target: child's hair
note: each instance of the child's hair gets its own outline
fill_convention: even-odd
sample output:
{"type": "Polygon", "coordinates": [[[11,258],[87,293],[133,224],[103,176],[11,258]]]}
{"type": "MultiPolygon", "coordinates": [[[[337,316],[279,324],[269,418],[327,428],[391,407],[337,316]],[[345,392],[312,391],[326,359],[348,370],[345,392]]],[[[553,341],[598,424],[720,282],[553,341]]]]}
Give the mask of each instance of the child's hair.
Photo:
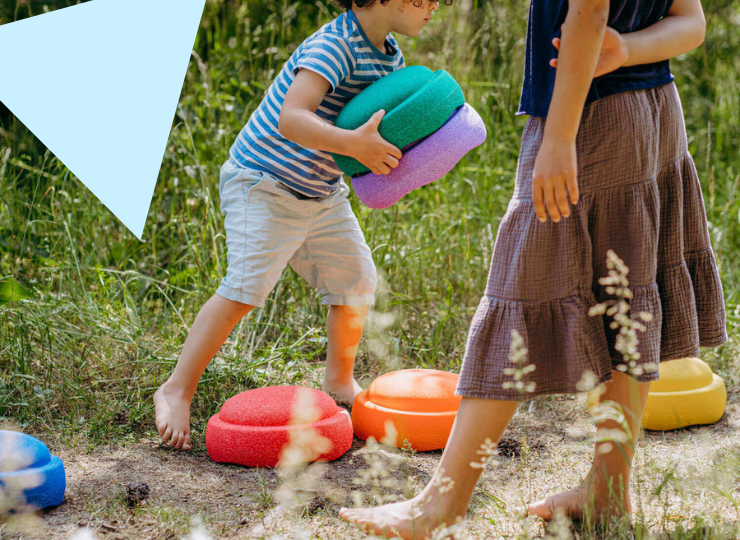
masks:
{"type": "MultiPolygon", "coordinates": [[[[359,8],[369,7],[375,4],[376,0],[335,0],[339,5],[346,10],[352,9],[353,3],[359,8]]],[[[424,0],[403,0],[406,2],[413,2],[414,7],[422,7],[424,0]]],[[[449,6],[453,3],[453,0],[438,0],[449,6]]],[[[381,5],[385,5],[389,0],[380,0],[381,5]]]]}

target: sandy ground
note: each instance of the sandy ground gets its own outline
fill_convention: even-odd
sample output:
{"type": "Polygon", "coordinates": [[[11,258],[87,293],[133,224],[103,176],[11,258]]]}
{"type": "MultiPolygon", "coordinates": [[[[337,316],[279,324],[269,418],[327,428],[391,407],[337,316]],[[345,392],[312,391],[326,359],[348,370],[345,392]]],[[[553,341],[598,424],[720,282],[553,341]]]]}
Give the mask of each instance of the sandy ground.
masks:
{"type": "MultiPolygon", "coordinates": [[[[83,446],[51,449],[65,462],[68,485],[65,500],[61,507],[0,523],[0,539],[56,539],[80,537],[114,540],[134,539],[217,538],[362,538],[360,534],[337,518],[340,505],[353,505],[352,490],[359,490],[368,501],[372,486],[358,486],[354,482],[373,459],[390,471],[395,487],[383,489],[382,495],[410,496],[409,477],[419,486],[429,480],[442,452],[416,453],[368,452],[364,441],[355,440],[352,449],[339,460],[304,470],[297,478],[282,477],[275,471],[216,464],[206,456],[204,440],[195,438],[193,453],[178,452],[159,445],[155,439],[143,438],[130,444],[98,447],[88,453],[83,446]],[[150,495],[137,507],[128,507],[126,485],[146,482],[150,495]],[[288,499],[281,495],[293,486],[288,499]]],[[[553,396],[523,404],[505,436],[524,443],[523,455],[511,457],[497,456],[484,474],[469,509],[464,535],[471,538],[515,538],[525,530],[534,537],[546,534],[543,525],[535,519],[518,518],[524,503],[576,485],[588,469],[593,448],[582,442],[593,433],[583,397],[553,396]]],[[[655,536],[681,526],[688,529],[698,518],[711,525],[740,520],[740,392],[730,393],[726,415],[715,425],[668,432],[647,432],[638,449],[632,487],[635,508],[655,536]]]]}

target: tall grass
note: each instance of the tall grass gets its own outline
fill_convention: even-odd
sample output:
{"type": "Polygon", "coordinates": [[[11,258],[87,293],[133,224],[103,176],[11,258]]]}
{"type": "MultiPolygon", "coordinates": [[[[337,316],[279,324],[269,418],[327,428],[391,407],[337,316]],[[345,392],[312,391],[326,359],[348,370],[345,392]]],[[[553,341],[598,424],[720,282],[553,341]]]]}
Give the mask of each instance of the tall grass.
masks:
{"type": "MultiPolygon", "coordinates": [[[[113,439],[124,440],[152,428],[151,392],[169,375],[196,312],[217,287],[226,269],[226,248],[218,197],[218,171],[233,141],[285,60],[304,38],[339,12],[329,0],[312,2],[208,0],[161,169],[142,243],[133,237],[93,195],[6,110],[0,117],[0,280],[21,285],[29,298],[0,304],[0,417],[11,418],[30,431],[48,431],[68,442],[80,440],[92,445],[113,439]]],[[[527,5],[511,0],[456,0],[452,7],[441,6],[437,17],[418,40],[399,38],[408,63],[447,69],[459,79],[468,101],[481,113],[489,129],[489,139],[443,180],[418,190],[387,210],[371,211],[352,199],[385,286],[375,312],[392,314],[392,324],[373,334],[385,341],[385,348],[361,347],[357,373],[369,378],[386,369],[392,356],[403,365],[458,370],[469,322],[483,290],[496,231],[512,191],[523,118],[515,116],[522,76],[527,5]]],[[[731,384],[737,383],[740,204],[737,199],[740,179],[738,73],[740,69],[740,8],[729,0],[705,1],[709,29],[705,46],[672,63],[684,106],[691,149],[701,176],[708,216],[725,289],[731,343],[703,356],[731,384]]],[[[288,269],[265,307],[243,320],[203,377],[193,407],[194,434],[201,437],[207,419],[229,395],[264,384],[314,382],[324,351],[323,325],[326,316],[316,293],[288,269]]],[[[0,23],[43,12],[41,2],[0,2],[0,23]]],[[[52,9],[74,2],[46,2],[52,9]]]]}

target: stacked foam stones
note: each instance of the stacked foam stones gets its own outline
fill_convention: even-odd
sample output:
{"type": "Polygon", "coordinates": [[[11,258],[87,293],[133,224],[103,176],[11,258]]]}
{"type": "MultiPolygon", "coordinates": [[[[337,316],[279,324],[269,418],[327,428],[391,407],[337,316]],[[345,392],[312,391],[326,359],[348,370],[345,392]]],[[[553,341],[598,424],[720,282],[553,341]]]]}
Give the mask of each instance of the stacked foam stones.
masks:
{"type": "Polygon", "coordinates": [[[352,178],[353,188],[362,202],[372,208],[386,208],[414,189],[437,180],[449,172],[467,152],[483,143],[486,137],[485,125],[476,111],[465,100],[460,86],[450,74],[443,70],[434,72],[423,66],[410,66],[387,75],[369,86],[350,101],[336,118],[335,127],[352,130],[362,126],[377,111],[383,109],[386,113],[379,126],[379,133],[386,140],[402,150],[404,154],[398,166],[387,175],[376,175],[354,158],[332,153],[337,164],[344,173],[352,178]]]}
{"type": "Polygon", "coordinates": [[[63,464],[59,457],[51,455],[47,446],[39,439],[19,432],[0,430],[0,501],[4,501],[4,505],[13,512],[21,511],[24,507],[43,508],[57,506],[62,503],[66,487],[66,477],[63,464]]]}

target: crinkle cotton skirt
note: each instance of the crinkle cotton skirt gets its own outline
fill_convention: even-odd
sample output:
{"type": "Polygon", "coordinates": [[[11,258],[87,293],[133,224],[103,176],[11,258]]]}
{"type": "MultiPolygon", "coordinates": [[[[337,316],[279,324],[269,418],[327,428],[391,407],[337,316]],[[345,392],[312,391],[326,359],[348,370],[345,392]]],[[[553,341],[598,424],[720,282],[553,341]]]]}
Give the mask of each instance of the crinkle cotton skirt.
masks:
{"type": "Polygon", "coordinates": [[[722,288],[709,237],[702,193],[694,163],[688,151],[683,113],[675,85],[671,83],[656,88],[618,93],[586,105],[576,142],[580,199],[568,218],[539,223],[532,205],[532,173],[546,122],[543,118],[530,117],[524,129],[514,193],[498,230],[486,291],[473,318],[456,394],[469,397],[519,401],[546,394],[575,393],[584,389],[579,381],[607,382],[625,358],[614,348],[618,330],[611,329],[609,315],[588,316],[590,307],[613,298],[598,281],[607,275],[607,250],[612,249],[629,268],[630,316],[647,311],[653,316],[644,333],[638,332],[640,359],[636,362],[647,369],[631,376],[640,381],[658,380],[657,362],[699,355],[699,347],[717,347],[727,339],[722,288]],[[532,393],[504,387],[514,376],[504,370],[513,366],[509,359],[513,328],[520,333],[528,350],[528,362],[536,368],[522,380],[535,383],[532,393]]]}

